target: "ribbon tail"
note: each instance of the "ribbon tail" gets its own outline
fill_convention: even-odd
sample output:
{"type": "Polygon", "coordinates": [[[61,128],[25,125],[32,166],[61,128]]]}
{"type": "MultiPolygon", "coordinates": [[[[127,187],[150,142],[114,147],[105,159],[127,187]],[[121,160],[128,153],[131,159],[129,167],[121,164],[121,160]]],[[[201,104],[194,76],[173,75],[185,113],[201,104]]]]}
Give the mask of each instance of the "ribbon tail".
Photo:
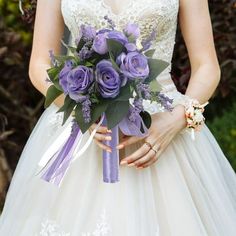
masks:
{"type": "Polygon", "coordinates": [[[61,148],[54,154],[52,158],[49,158],[54,161],[50,161],[44,168],[47,167],[46,171],[42,174],[41,179],[46,180],[44,181],[50,182],[58,186],[60,186],[61,182],[67,171],[71,161],[72,160],[74,151],[77,146],[80,142],[82,137],[82,133],[78,125],[74,122],[73,124],[71,133],[69,137],[61,148]]]}

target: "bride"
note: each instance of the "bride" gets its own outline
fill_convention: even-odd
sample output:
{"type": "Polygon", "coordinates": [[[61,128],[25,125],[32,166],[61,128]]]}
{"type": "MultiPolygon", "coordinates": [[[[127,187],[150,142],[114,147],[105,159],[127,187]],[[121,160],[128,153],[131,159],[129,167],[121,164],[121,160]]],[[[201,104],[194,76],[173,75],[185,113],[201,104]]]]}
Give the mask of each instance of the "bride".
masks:
{"type": "MultiPolygon", "coordinates": [[[[57,0],[38,0],[32,51],[29,70],[30,79],[35,87],[45,96],[49,85],[46,81],[46,70],[51,66],[47,51],[52,50],[58,55],[60,51],[65,22],[70,31],[72,45],[75,41],[81,24],[90,24],[98,28],[106,27],[105,15],[109,16],[120,30],[128,21],[140,25],[142,38],[148,35],[154,27],[158,32],[154,43],[155,57],[171,62],[175,39],[176,27],[178,18],[188,50],[192,72],[190,81],[185,95],[180,95],[170,77],[171,65],[157,78],[166,94],[174,99],[173,111],[162,111],[157,107],[145,104],[147,110],[152,111],[152,124],[149,130],[149,135],[145,138],[121,136],[118,148],[120,152],[120,179],[118,183],[109,184],[102,182],[102,150],[111,148],[102,142],[110,137],[106,127],[100,127],[87,151],[73,163],[59,188],[39,178],[35,174],[39,160],[52,143],[65,128],[66,124],[62,126],[62,113],[55,113],[63,103],[64,95],[60,97],[44,111],[33,130],[24,148],[10,186],[0,221],[0,236],[7,236],[166,236],[170,235],[177,236],[236,236],[236,181],[235,174],[207,126],[203,124],[200,131],[195,131],[195,140],[192,140],[187,127],[188,123],[185,117],[186,105],[181,98],[195,99],[201,104],[206,103],[211,97],[220,79],[220,71],[214,46],[207,0],[57,0]]],[[[87,140],[95,125],[85,134],[83,142],[87,140]]],[[[67,123],[71,122],[71,116],[67,123]]]]}

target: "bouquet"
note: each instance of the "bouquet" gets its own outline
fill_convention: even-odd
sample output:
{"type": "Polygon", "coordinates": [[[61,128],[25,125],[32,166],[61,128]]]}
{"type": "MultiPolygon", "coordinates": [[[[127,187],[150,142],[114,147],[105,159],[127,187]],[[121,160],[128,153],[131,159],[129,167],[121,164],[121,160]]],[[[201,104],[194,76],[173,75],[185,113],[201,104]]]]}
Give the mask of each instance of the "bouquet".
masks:
{"type": "Polygon", "coordinates": [[[103,150],[103,181],[111,183],[119,181],[119,154],[115,147],[119,141],[118,134],[119,130],[126,135],[145,136],[151,124],[151,115],[143,108],[143,100],[155,101],[167,106],[170,99],[164,97],[161,93],[161,88],[156,79],[159,74],[168,66],[167,62],[157,59],[152,58],[155,51],[154,49],[150,49],[152,40],[155,38],[155,31],[145,40],[140,41],[140,30],[137,24],[130,23],[121,31],[117,30],[112,22],[108,19],[109,27],[97,30],[90,25],[82,25],[78,39],[76,39],[76,47],[70,46],[62,42],[69,51],[70,55],[62,55],[56,56],[50,51],[52,66],[47,72],[51,84],[47,92],[45,102],[45,107],[47,107],[61,94],[65,95],[64,105],[56,112],[63,112],[63,126],[71,114],[73,118],[70,128],[70,132],[63,133],[51,150],[45,154],[39,164],[41,166],[42,178],[47,181],[59,185],[69,166],[75,158],[79,156],[85,151],[89,144],[98,127],[103,124],[112,130],[112,140],[105,142],[112,147],[112,153],[103,150]],[[83,135],[94,122],[98,125],[91,135],[87,143],[82,148],[80,145],[83,135]]]}

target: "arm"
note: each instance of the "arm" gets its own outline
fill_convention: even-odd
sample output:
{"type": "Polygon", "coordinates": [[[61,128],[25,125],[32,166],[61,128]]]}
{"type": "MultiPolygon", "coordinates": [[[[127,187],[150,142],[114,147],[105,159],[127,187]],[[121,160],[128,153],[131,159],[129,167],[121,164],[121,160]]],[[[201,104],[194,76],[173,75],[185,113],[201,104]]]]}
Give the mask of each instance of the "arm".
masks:
{"type": "Polygon", "coordinates": [[[180,0],[180,13],[179,18],[181,30],[186,44],[190,60],[191,66],[191,77],[187,88],[186,93],[189,97],[196,98],[200,103],[204,103],[210,99],[218,84],[220,79],[220,69],[217,58],[214,43],[212,29],[207,0],[180,0]]]}
{"type": "MultiPolygon", "coordinates": [[[[180,14],[179,14],[181,30],[188,50],[192,70],[190,81],[186,93],[190,98],[195,98],[202,104],[209,100],[217,86],[220,79],[220,70],[214,46],[211,23],[209,13],[207,0],[180,0],[180,14]]],[[[149,135],[144,139],[152,145],[155,151],[152,150],[148,145],[144,144],[136,151],[122,160],[121,164],[126,164],[140,168],[147,167],[154,163],[167,147],[175,136],[186,126],[185,113],[183,105],[177,105],[172,112],[155,113],[152,117],[152,124],[149,130],[149,135]]],[[[140,138],[134,137],[128,137],[123,140],[117,148],[121,149],[140,140],[140,138]]]]}
{"type": "MultiPolygon", "coordinates": [[[[45,96],[48,88],[51,85],[45,81],[47,75],[46,71],[50,66],[49,50],[52,49],[56,54],[60,54],[61,44],[61,39],[63,35],[64,29],[64,24],[60,9],[61,1],[59,0],[38,0],[37,5],[36,16],[34,30],[33,43],[30,61],[29,68],[29,76],[32,83],[34,87],[38,90],[45,96]]],[[[62,95],[53,102],[60,107],[63,103],[64,99],[64,95],[62,95]]]]}

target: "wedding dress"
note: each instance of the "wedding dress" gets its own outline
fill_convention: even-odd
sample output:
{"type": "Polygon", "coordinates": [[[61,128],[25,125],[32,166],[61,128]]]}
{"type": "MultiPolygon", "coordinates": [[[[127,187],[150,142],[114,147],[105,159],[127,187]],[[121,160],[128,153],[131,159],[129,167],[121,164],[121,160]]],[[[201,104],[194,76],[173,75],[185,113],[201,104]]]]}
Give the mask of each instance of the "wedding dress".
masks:
{"type": "MultiPolygon", "coordinates": [[[[43,112],[33,130],[24,148],[10,186],[0,221],[0,236],[170,236],[236,236],[236,180],[234,172],[209,129],[204,125],[201,131],[197,133],[194,141],[185,129],[175,137],[156,163],[142,170],[138,170],[132,167],[120,166],[120,182],[111,184],[104,183],[102,179],[102,150],[97,145],[94,140],[85,153],[76,160],[67,172],[60,188],[39,178],[35,173],[39,161],[52,142],[65,128],[72,119],[72,117],[62,126],[62,113],[56,113],[57,107],[54,103],[43,112]]],[[[73,43],[81,24],[90,24],[99,28],[106,26],[105,15],[113,19],[118,29],[122,29],[127,22],[135,22],[139,24],[143,39],[149,34],[154,27],[157,31],[157,38],[153,46],[156,50],[155,57],[171,62],[175,38],[179,4],[178,0],[113,0],[61,0],[61,8],[64,20],[71,33],[73,43]]],[[[170,65],[157,79],[162,85],[168,95],[177,103],[181,97],[170,77],[170,65]]],[[[151,113],[160,111],[159,106],[146,103],[145,108],[151,113]]],[[[131,153],[142,144],[138,143],[124,149],[124,155],[131,153]]],[[[89,136],[87,131],[82,142],[86,142],[89,136]]]]}

